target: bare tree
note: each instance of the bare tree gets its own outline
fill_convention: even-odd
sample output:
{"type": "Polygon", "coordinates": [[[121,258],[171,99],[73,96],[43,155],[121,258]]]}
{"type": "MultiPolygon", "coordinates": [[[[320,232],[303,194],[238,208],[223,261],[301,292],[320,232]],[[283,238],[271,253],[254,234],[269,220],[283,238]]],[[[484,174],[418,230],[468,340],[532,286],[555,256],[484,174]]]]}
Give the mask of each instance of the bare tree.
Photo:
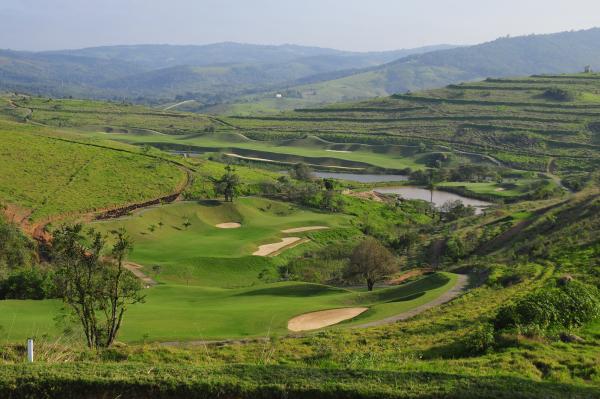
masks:
{"type": "Polygon", "coordinates": [[[375,239],[371,237],[368,237],[355,247],[351,256],[349,264],[344,273],[345,279],[350,279],[359,277],[365,279],[367,283],[368,290],[372,291],[375,283],[382,280],[386,277],[398,270],[398,264],[392,253],[375,239]]]}

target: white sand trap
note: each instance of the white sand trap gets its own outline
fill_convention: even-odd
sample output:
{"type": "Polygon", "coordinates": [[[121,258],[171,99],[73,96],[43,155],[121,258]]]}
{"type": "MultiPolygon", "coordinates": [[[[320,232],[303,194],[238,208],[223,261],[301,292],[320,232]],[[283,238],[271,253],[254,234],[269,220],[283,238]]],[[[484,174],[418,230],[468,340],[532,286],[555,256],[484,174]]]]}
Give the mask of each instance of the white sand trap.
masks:
{"type": "Polygon", "coordinates": [[[324,151],[330,152],[341,153],[352,153],[352,151],[344,150],[334,150],[328,149],[324,151]]]}
{"type": "Polygon", "coordinates": [[[223,223],[215,225],[215,227],[223,229],[233,229],[240,228],[241,226],[241,224],[236,222],[226,222],[228,223],[223,223]]]}
{"type": "Polygon", "coordinates": [[[505,191],[505,189],[503,188],[497,188],[493,191],[500,192],[505,191]]]}
{"type": "Polygon", "coordinates": [[[288,329],[295,332],[313,330],[333,325],[345,320],[351,319],[359,315],[368,310],[368,308],[360,307],[358,308],[348,308],[334,309],[303,314],[293,318],[288,321],[288,329]]]}
{"type": "Polygon", "coordinates": [[[296,233],[310,231],[327,229],[330,227],[324,226],[309,226],[305,227],[293,228],[285,230],[281,230],[281,232],[286,233],[296,233]]]}
{"type": "Polygon", "coordinates": [[[269,244],[261,245],[258,250],[253,253],[253,255],[258,256],[268,256],[280,250],[293,245],[302,240],[301,238],[297,237],[287,237],[283,238],[281,242],[269,244]]]}

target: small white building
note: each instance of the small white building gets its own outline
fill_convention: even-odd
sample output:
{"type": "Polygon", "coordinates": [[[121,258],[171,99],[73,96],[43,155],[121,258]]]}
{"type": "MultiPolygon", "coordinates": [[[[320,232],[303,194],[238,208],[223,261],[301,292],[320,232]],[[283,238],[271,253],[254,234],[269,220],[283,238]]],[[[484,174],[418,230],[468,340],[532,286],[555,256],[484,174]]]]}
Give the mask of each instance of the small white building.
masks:
{"type": "Polygon", "coordinates": [[[276,93],[275,97],[278,99],[279,99],[283,98],[283,94],[279,93],[276,93]]]}

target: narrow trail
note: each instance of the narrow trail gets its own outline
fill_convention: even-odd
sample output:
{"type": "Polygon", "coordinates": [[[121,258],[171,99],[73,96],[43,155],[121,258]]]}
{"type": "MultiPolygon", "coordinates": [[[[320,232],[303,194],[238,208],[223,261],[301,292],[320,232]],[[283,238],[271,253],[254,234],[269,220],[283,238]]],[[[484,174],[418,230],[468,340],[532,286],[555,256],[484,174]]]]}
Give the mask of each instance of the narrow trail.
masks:
{"type": "Polygon", "coordinates": [[[139,279],[142,281],[147,288],[154,286],[158,284],[155,280],[145,274],[142,270],[143,266],[133,262],[126,262],[122,265],[139,279]]]}
{"type": "Polygon", "coordinates": [[[194,102],[194,100],[187,100],[169,106],[165,108],[163,108],[163,111],[167,111],[177,107],[184,104],[192,102],[194,102]]]}
{"type": "Polygon", "coordinates": [[[563,184],[562,179],[558,176],[553,173],[553,166],[555,162],[555,158],[550,158],[546,166],[546,174],[560,187],[565,191],[572,194],[572,190],[571,190],[563,184]]]}
{"type": "Polygon", "coordinates": [[[453,288],[443,294],[434,300],[410,310],[390,317],[375,321],[358,325],[352,328],[367,328],[390,324],[400,321],[406,320],[435,307],[446,303],[456,298],[466,291],[469,281],[469,277],[466,275],[458,275],[456,283],[453,288]]]}

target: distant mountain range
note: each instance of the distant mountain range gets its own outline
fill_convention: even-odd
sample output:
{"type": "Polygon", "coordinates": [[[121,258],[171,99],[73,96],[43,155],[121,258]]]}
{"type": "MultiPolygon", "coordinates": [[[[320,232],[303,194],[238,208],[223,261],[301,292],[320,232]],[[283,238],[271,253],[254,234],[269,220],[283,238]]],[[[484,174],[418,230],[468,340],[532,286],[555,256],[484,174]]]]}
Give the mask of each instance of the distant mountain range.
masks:
{"type": "Polygon", "coordinates": [[[146,45],[126,46],[113,46],[37,53],[0,50],[0,90],[20,91],[38,95],[117,99],[151,102],[175,100],[181,98],[193,98],[210,103],[222,101],[247,93],[263,91],[275,86],[292,83],[304,78],[345,70],[351,70],[380,65],[406,56],[453,47],[445,45],[384,52],[359,53],[320,48],[291,45],[269,46],[229,43],[199,46],[146,45]]]}
{"type": "Polygon", "coordinates": [[[295,96],[273,102],[273,93],[256,96],[247,96],[225,108],[221,106],[221,111],[233,110],[237,113],[247,113],[265,110],[297,108],[335,102],[345,102],[409,91],[415,91],[445,86],[447,84],[484,79],[488,77],[503,77],[561,73],[582,72],[587,64],[600,70],[600,27],[588,30],[576,31],[542,35],[532,35],[512,38],[506,37],[478,45],[434,51],[408,56],[389,63],[356,71],[339,72],[336,78],[285,87],[295,96]]]}
{"type": "Polygon", "coordinates": [[[171,104],[187,100],[187,109],[199,111],[213,110],[238,113],[267,111],[362,99],[401,92],[439,87],[452,83],[487,78],[581,71],[587,65],[600,67],[600,28],[586,30],[498,39],[491,42],[465,47],[443,45],[396,51],[361,53],[292,45],[270,46],[229,43],[195,46],[150,45],[114,46],[37,53],[0,50],[0,90],[25,92],[39,95],[61,97],[67,96],[124,100],[154,104],[171,104]],[[275,93],[281,93],[284,98],[275,98],[275,93]]]}

